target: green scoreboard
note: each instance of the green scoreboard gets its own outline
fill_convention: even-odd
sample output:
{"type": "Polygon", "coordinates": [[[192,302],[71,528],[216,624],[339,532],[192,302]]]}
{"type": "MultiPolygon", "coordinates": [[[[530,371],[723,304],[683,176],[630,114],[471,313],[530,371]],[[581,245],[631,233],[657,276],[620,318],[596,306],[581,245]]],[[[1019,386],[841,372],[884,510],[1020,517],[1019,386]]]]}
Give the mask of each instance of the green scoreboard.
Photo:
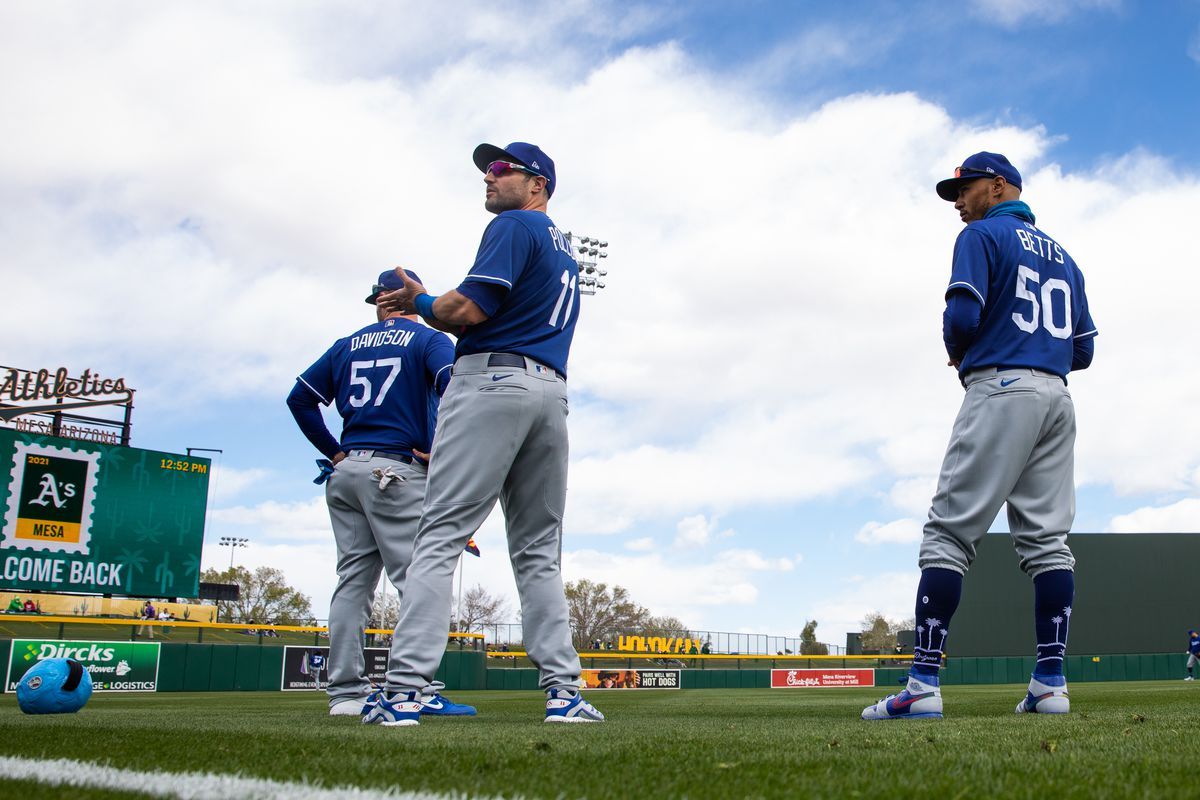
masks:
{"type": "MultiPolygon", "coordinates": [[[[1200,560],[1200,533],[1148,533],[1126,534],[1072,533],[1067,540],[1077,560],[1075,569],[1076,595],[1069,621],[1068,655],[1184,652],[1189,628],[1200,630],[1200,606],[1195,599],[1195,573],[1200,560]]],[[[1009,534],[988,534],[981,540],[976,559],[965,578],[962,600],[953,620],[948,642],[948,656],[1026,656],[1035,653],[1032,581],[1020,570],[1009,534]]]]}
{"type": "Polygon", "coordinates": [[[0,590],[30,590],[159,597],[197,597],[210,465],[209,460],[141,449],[35,435],[0,428],[0,512],[2,519],[0,546],[0,590]]]}

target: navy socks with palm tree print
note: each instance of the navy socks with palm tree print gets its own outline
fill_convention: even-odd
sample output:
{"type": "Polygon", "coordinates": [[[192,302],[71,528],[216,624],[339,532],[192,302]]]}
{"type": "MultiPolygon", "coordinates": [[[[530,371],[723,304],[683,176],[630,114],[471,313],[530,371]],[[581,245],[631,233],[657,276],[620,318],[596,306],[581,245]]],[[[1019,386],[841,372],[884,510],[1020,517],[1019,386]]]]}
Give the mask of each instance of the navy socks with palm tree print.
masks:
{"type": "Polygon", "coordinates": [[[910,673],[919,680],[936,679],[941,664],[946,641],[949,631],[949,622],[957,608],[961,597],[963,576],[954,570],[939,568],[927,568],[922,571],[917,593],[914,661],[910,673]]]}
{"type": "Polygon", "coordinates": [[[1034,578],[1035,596],[1035,620],[1037,639],[1037,660],[1034,670],[1034,677],[1062,675],[1074,593],[1074,581],[1073,572],[1067,568],[1040,573],[1034,578]]]}

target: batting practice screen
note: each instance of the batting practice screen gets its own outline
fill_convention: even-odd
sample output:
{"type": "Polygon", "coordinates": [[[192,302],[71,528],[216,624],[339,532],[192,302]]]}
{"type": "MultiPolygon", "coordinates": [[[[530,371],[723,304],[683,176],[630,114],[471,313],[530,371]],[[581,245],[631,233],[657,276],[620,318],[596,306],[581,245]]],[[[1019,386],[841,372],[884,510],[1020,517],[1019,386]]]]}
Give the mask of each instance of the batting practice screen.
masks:
{"type": "Polygon", "coordinates": [[[140,449],[26,434],[0,428],[0,513],[3,517],[0,541],[0,590],[30,590],[160,597],[197,597],[210,465],[210,460],[140,449]]]}
{"type": "MultiPolygon", "coordinates": [[[[1192,598],[1196,565],[1200,563],[1200,534],[1175,533],[1115,534],[1078,533],[1067,538],[1077,562],[1075,569],[1076,596],[1071,611],[1059,615],[1069,624],[1067,653],[1080,655],[1184,652],[1189,628],[1200,630],[1200,609],[1192,598]]],[[[965,578],[962,600],[953,620],[948,642],[948,656],[1026,656],[1035,653],[1032,581],[1020,570],[1009,534],[989,534],[981,540],[976,559],[965,578]]]]}

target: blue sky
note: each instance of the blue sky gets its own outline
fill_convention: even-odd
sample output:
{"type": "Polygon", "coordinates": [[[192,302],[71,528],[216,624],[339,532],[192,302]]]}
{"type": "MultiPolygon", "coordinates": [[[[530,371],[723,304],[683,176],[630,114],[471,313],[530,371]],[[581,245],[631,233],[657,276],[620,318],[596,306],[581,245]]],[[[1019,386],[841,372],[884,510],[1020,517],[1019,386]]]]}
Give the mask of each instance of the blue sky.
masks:
{"type": "MultiPolygon", "coordinates": [[[[228,564],[219,535],[249,536],[238,562],[279,566],[325,611],[333,579],[333,549],[308,447],[282,404],[294,378],[335,339],[372,320],[362,298],[377,272],[399,262],[417,269],[435,291],[454,286],[467,268],[487,217],[469,152],[480,141],[536,140],[559,162],[560,188],[550,212],[562,227],[610,240],[609,288],[585,301],[572,359],[572,467],[564,573],[628,586],[641,603],[700,628],[792,635],[814,617],[824,640],[838,643],[866,612],[909,615],[920,526],[961,393],[940,352],[940,305],[958,220],[931,188],[971,151],[1006,151],[1025,175],[1025,199],[1084,269],[1100,334],[1095,368],[1072,378],[1079,418],[1077,527],[1080,531],[1200,530],[1200,382],[1191,369],[1196,273],[1190,211],[1198,206],[1200,2],[1077,2],[636,4],[579,2],[472,4],[450,19],[433,4],[110,5],[7,4],[0,17],[0,247],[5,254],[4,363],[100,370],[139,387],[134,444],[155,449],[220,448],[204,564],[228,564]]],[[[513,597],[498,518],[480,533],[483,559],[466,561],[466,579],[513,597]]]]}

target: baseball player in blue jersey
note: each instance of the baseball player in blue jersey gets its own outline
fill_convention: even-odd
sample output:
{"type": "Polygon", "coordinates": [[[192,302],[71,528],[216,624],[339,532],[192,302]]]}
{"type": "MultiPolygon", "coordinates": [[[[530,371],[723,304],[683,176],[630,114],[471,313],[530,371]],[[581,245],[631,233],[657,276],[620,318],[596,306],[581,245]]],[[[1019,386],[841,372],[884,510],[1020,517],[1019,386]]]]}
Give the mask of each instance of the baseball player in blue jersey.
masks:
{"type": "Polygon", "coordinates": [[[1189,681],[1194,681],[1194,667],[1200,659],[1200,635],[1194,630],[1189,630],[1188,652],[1188,657],[1186,665],[1187,675],[1184,680],[1189,681]]]}
{"type": "Polygon", "coordinates": [[[604,717],[578,694],[580,662],[572,643],[560,566],[568,455],[566,365],[579,311],[578,269],[568,242],[545,211],[556,186],[555,163],[537,146],[517,141],[504,148],[482,143],[473,153],[474,164],[484,173],[486,210],[496,215],[484,231],[474,264],[458,288],[435,298],[409,277],[403,290],[379,297],[383,308],[420,313],[430,324],[459,334],[452,382],[443,399],[433,447],[426,500],[390,658],[386,690],[363,720],[388,725],[416,725],[419,717],[418,694],[437,669],[447,641],[453,572],[459,553],[499,500],[506,520],[509,551],[520,599],[525,647],[540,672],[540,686],[547,693],[546,722],[602,721],[604,717]]]}
{"type": "Polygon", "coordinates": [[[976,554],[977,544],[1005,502],[1011,534],[1023,569],[1034,582],[1037,659],[1026,696],[1017,705],[1016,712],[1068,713],[1069,701],[1063,667],[1074,594],[1073,557],[1066,540],[1074,517],[1073,455],[1076,419],[1065,376],[1091,364],[1097,332],[1089,312],[1082,274],[1064,248],[1035,225],[1034,213],[1021,199],[1021,175],[1003,155],[983,151],[967,158],[952,177],[937,183],[938,196],[952,202],[966,226],[956,240],[943,320],[943,334],[951,366],[956,367],[966,393],[952,432],[920,550],[921,577],[917,593],[915,659],[905,690],[863,710],[862,717],[869,720],[941,717],[943,708],[938,676],[952,616],[958,605],[964,576],[976,554]]]}
{"type": "MultiPolygon", "coordinates": [[[[377,307],[377,322],[339,340],[300,376],[286,401],[303,433],[328,460],[317,462],[323,469],[316,482],[326,482],[326,496],[337,549],[338,581],[330,605],[329,713],[334,716],[363,714],[371,687],[364,670],[363,633],[382,568],[402,595],[425,493],[426,467],[418,454],[429,452],[435,426],[438,400],[449,382],[454,350],[448,337],[406,316],[377,307]],[[318,406],[334,403],[344,422],[340,442],[327,430],[318,406]]],[[[440,685],[428,680],[422,687],[418,704],[424,714],[473,715],[474,708],[453,703],[439,694],[440,685]]],[[[366,302],[373,304],[382,292],[404,286],[393,270],[382,274],[366,302]]]]}

